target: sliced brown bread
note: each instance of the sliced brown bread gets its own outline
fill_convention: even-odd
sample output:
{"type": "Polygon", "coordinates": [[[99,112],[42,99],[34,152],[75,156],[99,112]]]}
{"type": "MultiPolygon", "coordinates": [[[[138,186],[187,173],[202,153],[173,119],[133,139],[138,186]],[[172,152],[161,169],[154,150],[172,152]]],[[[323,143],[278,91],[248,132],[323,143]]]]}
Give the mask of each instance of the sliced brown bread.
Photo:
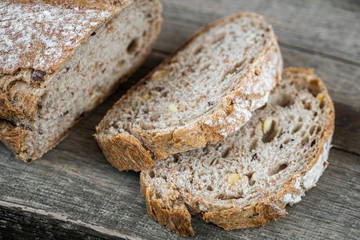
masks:
{"type": "Polygon", "coordinates": [[[326,167],[334,125],[334,108],[326,88],[321,79],[316,76],[311,69],[285,69],[282,75],[283,85],[274,89],[264,107],[255,111],[251,119],[237,132],[215,144],[204,148],[173,155],[165,160],[155,162],[153,166],[141,172],[141,191],[146,199],[148,213],[152,218],[176,233],[185,236],[194,234],[191,224],[191,215],[197,215],[205,221],[213,223],[227,230],[252,227],[263,225],[268,221],[277,219],[286,215],[285,205],[299,202],[305,191],[314,186],[326,167]]]}
{"type": "Polygon", "coordinates": [[[5,0],[0,3],[0,140],[4,142],[14,153],[17,158],[27,162],[37,158],[57,144],[84,115],[96,106],[140,65],[150,51],[152,46],[160,31],[161,19],[161,6],[158,0],[129,0],[113,1],[109,0],[97,1],[88,0],[70,1],[66,0],[56,1],[41,0],[37,1],[11,1],[5,0]]]}
{"type": "Polygon", "coordinates": [[[264,21],[262,17],[253,13],[240,13],[240,14],[222,19],[211,24],[198,32],[189,40],[172,56],[166,60],[122,97],[107,114],[97,128],[96,138],[106,157],[111,164],[120,170],[131,170],[140,171],[152,165],[155,159],[164,159],[172,154],[213,144],[237,130],[251,117],[253,111],[266,103],[269,94],[279,81],[282,69],[282,60],[276,38],[270,25],[264,21]]]}

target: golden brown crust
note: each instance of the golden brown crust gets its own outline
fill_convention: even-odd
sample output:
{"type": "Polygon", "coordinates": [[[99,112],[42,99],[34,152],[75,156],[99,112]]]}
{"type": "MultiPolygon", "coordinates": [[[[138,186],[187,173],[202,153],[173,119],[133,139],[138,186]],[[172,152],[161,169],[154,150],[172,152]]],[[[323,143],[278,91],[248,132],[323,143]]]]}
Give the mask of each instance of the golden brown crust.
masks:
{"type": "MultiPolygon", "coordinates": [[[[141,188],[141,193],[145,196],[146,200],[147,211],[150,217],[162,225],[166,225],[167,229],[185,237],[191,235],[195,235],[191,225],[191,215],[188,210],[186,206],[182,203],[178,201],[178,204],[170,203],[166,203],[160,199],[151,199],[151,189],[145,188],[142,183],[141,188]]],[[[141,182],[145,181],[141,175],[141,182]]]]}
{"type": "Polygon", "coordinates": [[[22,151],[23,147],[23,139],[26,139],[28,133],[24,128],[20,127],[16,127],[11,124],[11,123],[0,119],[0,139],[9,149],[15,153],[20,152],[22,151]]]}
{"type": "MultiPolygon", "coordinates": [[[[325,97],[323,102],[327,105],[323,107],[330,109],[328,117],[328,122],[323,136],[318,143],[318,149],[311,162],[309,162],[304,171],[294,176],[284,184],[281,191],[274,195],[262,200],[255,204],[247,206],[241,209],[234,207],[217,210],[210,210],[206,212],[200,212],[202,219],[207,222],[211,222],[227,230],[255,227],[265,224],[270,221],[285,217],[287,213],[285,209],[286,203],[282,200],[286,194],[291,193],[300,196],[306,189],[301,189],[295,188],[296,180],[303,178],[310,171],[320,158],[324,150],[324,146],[330,142],[334,129],[334,123],[335,113],[333,103],[329,95],[325,85],[322,80],[315,75],[313,69],[297,68],[289,68],[283,70],[283,78],[289,75],[295,75],[293,82],[297,85],[301,86],[304,82],[304,77],[307,76],[311,79],[310,85],[313,84],[317,91],[324,93],[325,97]]],[[[164,197],[157,199],[145,177],[141,173],[141,192],[146,198],[148,213],[154,220],[159,221],[159,217],[154,216],[151,211],[159,205],[164,197]]],[[[168,225],[166,213],[172,214],[175,209],[168,209],[167,211],[163,211],[161,217],[162,225],[168,225]]],[[[193,229],[186,224],[192,220],[190,218],[182,227],[187,229],[181,232],[182,236],[188,236],[183,234],[193,229]]],[[[181,212],[183,218],[190,214],[189,210],[181,212]]],[[[172,228],[167,229],[174,231],[179,234],[176,230],[172,228]]],[[[181,202],[176,205],[182,205],[181,200],[175,200],[181,202]]],[[[171,204],[166,205],[171,207],[171,204]]],[[[181,196],[177,198],[182,199],[181,196]]]]}
{"type": "Polygon", "coordinates": [[[126,170],[128,166],[132,166],[134,171],[139,171],[152,165],[153,161],[149,152],[143,148],[139,140],[133,136],[124,134],[118,134],[111,138],[106,138],[101,135],[96,135],[96,139],[99,143],[99,145],[110,164],[120,170],[126,170]]]}
{"type": "MultiPolygon", "coordinates": [[[[167,131],[154,130],[150,131],[139,130],[133,129],[135,135],[142,144],[142,151],[150,150],[154,157],[152,161],[159,159],[165,159],[172,154],[206,146],[217,142],[226,136],[235,131],[247,121],[244,114],[234,111],[234,103],[239,100],[250,99],[253,101],[265,99],[265,95],[258,95],[254,94],[244,95],[244,89],[260,80],[263,73],[261,69],[273,56],[279,56],[273,66],[276,84],[279,85],[281,77],[282,65],[282,59],[275,35],[271,33],[272,44],[259,55],[262,56],[255,60],[258,64],[253,64],[257,66],[253,68],[248,67],[248,74],[243,78],[245,79],[241,85],[236,87],[227,97],[223,102],[221,107],[207,117],[200,120],[196,120],[184,126],[167,131]],[[227,118],[232,118],[233,122],[221,121],[227,118]]],[[[165,60],[161,65],[166,65],[170,63],[173,57],[179,52],[186,48],[188,44],[200,35],[212,28],[225,22],[231,21],[242,16],[250,15],[256,18],[261,18],[259,15],[251,13],[239,13],[236,15],[221,19],[210,24],[197,32],[189,39],[174,53],[165,60]]],[[[159,68],[156,68],[144,78],[134,87],[128,91],[127,95],[130,95],[148,79],[159,68]]],[[[97,135],[103,135],[102,130],[107,128],[107,119],[108,113],[97,127],[97,135]]],[[[132,165],[122,164],[124,170],[133,170],[138,166],[149,166],[146,164],[137,163],[136,165],[132,165]]],[[[122,104],[123,97],[111,109],[115,109],[122,104]]],[[[130,162],[126,159],[120,159],[119,156],[117,161],[130,162]]],[[[99,142],[100,145],[105,145],[105,142],[99,142]]],[[[98,139],[105,139],[105,137],[98,137],[98,139]]],[[[108,155],[115,155],[110,153],[103,154],[108,155]]],[[[112,151],[117,147],[114,145],[112,151]]],[[[252,111],[256,109],[246,109],[252,111]]],[[[143,159],[147,159],[145,155],[143,159]]],[[[144,170],[145,168],[136,170],[144,170]]]]}
{"type": "MultiPolygon", "coordinates": [[[[31,134],[31,130],[24,127],[17,127],[6,121],[0,119],[0,141],[2,142],[14,153],[15,157],[27,163],[31,162],[31,161],[39,158],[45,153],[50,150],[54,147],[67,136],[76,125],[76,124],[82,120],[82,116],[74,121],[70,127],[63,133],[59,137],[48,144],[48,147],[31,155],[27,155],[23,148],[27,140],[27,137],[31,134]]],[[[86,115],[87,113],[83,114],[86,115]]]]}

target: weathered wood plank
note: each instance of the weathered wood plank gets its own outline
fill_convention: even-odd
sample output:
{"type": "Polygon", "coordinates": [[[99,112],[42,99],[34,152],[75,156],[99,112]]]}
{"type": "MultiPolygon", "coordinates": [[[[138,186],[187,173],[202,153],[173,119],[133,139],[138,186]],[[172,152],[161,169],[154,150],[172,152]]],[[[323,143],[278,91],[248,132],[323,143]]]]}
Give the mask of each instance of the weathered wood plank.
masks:
{"type": "Polygon", "coordinates": [[[240,1],[230,0],[214,0],[200,1],[184,0],[180,1],[166,0],[162,0],[164,7],[164,11],[163,15],[166,23],[163,28],[166,34],[162,35],[157,43],[156,47],[163,50],[172,51],[187,38],[200,27],[205,25],[221,17],[236,13],[238,11],[252,11],[260,13],[273,24],[275,32],[279,38],[280,43],[309,50],[314,53],[318,53],[332,58],[342,60],[360,66],[360,2],[355,0],[340,1],[334,0],[316,1],[310,0],[300,1],[278,0],[269,1],[265,0],[240,1]]]}
{"type": "MultiPolygon", "coordinates": [[[[36,161],[32,164],[26,165],[20,162],[14,162],[11,156],[1,162],[0,175],[1,205],[6,205],[0,216],[2,226],[14,228],[14,224],[22,226],[21,231],[30,234],[38,234],[28,227],[27,219],[39,219],[31,222],[34,228],[44,228],[45,232],[52,228],[52,224],[58,223],[58,227],[81,232],[78,234],[86,234],[100,237],[106,234],[113,236],[128,235],[132,237],[166,239],[177,239],[176,235],[170,233],[147,216],[144,199],[139,192],[139,182],[137,173],[129,172],[119,172],[107,164],[105,160],[96,148],[95,140],[89,141],[87,146],[76,150],[83,152],[85,148],[89,148],[83,156],[76,153],[72,144],[80,137],[76,132],[61,144],[61,156],[56,149],[48,154],[40,161],[36,161]],[[13,222],[9,222],[9,217],[19,213],[19,217],[11,218],[13,222]],[[85,225],[90,231],[82,229],[85,225]],[[100,226],[100,231],[95,230],[100,226]]],[[[263,228],[231,231],[227,232],[210,224],[206,224],[198,219],[193,220],[194,229],[199,239],[216,239],[222,237],[228,239],[268,237],[274,239],[279,237],[290,238],[320,239],[326,236],[330,239],[355,239],[355,236],[360,236],[360,223],[358,217],[360,213],[360,187],[358,183],[360,176],[359,156],[332,149],[330,156],[330,165],[319,182],[317,187],[309,191],[303,201],[296,205],[288,208],[289,214],[287,218],[271,223],[263,228]]],[[[38,235],[44,231],[39,230],[38,235]]]]}
{"type": "Polygon", "coordinates": [[[36,214],[30,212],[24,211],[20,208],[7,208],[1,205],[0,206],[0,216],[2,216],[0,222],[0,239],[130,239],[131,237],[124,235],[120,235],[114,236],[90,229],[87,225],[83,226],[76,222],[65,221],[54,218],[53,216],[36,214]]]}

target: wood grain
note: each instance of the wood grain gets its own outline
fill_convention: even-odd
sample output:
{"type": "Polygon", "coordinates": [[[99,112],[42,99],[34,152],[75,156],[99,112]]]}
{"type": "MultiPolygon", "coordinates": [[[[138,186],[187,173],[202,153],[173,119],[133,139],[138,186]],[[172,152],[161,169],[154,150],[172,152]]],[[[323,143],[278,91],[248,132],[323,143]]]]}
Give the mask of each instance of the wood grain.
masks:
{"type": "MultiPolygon", "coordinates": [[[[0,203],[2,207],[0,221],[3,226],[16,230],[14,218],[10,217],[16,215],[16,226],[21,227],[19,231],[28,234],[36,234],[35,230],[39,228],[50,234],[54,225],[70,229],[81,236],[94,236],[98,237],[128,235],[135,238],[164,239],[177,239],[176,235],[170,233],[147,216],[144,199],[139,192],[138,174],[131,172],[119,172],[107,164],[97,151],[92,150],[86,159],[73,160],[71,151],[55,161],[51,160],[56,152],[51,152],[43,159],[25,167],[23,163],[15,162],[10,158],[1,164],[11,164],[15,168],[9,169],[1,165],[0,176],[0,189],[4,195],[0,203]],[[22,172],[17,169],[23,167],[22,172]],[[95,227],[102,226],[100,230],[95,227]]],[[[360,236],[360,223],[358,217],[360,207],[359,184],[360,171],[359,158],[339,150],[333,149],[330,155],[330,165],[320,180],[317,187],[309,191],[300,203],[288,208],[289,215],[284,219],[273,222],[262,228],[239,230],[227,232],[210,224],[204,223],[198,219],[193,220],[194,229],[199,239],[215,239],[219,238],[236,239],[240,236],[244,237],[259,238],[266,236],[272,238],[295,238],[301,236],[305,239],[321,239],[324,235],[331,239],[352,239],[356,236],[360,236]]],[[[67,145],[66,140],[60,145],[67,145]]],[[[71,236],[71,232],[63,231],[71,236]]]]}
{"type": "Polygon", "coordinates": [[[261,14],[272,23],[280,42],[291,46],[300,48],[332,58],[346,61],[360,67],[360,2],[355,0],[342,1],[334,0],[313,1],[313,0],[294,1],[284,0],[274,0],[270,1],[262,0],[241,1],[231,0],[210,0],[202,1],[184,0],[180,1],[166,0],[162,0],[164,7],[164,11],[163,15],[166,22],[171,24],[165,24],[163,28],[166,33],[161,36],[156,46],[167,51],[173,51],[175,46],[180,44],[200,27],[224,16],[236,13],[238,11],[253,11],[261,14]],[[174,34],[178,37],[173,38],[174,34]]]}
{"type": "Polygon", "coordinates": [[[145,201],[139,190],[139,174],[132,172],[119,172],[108,164],[93,137],[95,127],[115,101],[131,86],[177,48],[195,31],[200,27],[223,16],[235,13],[239,10],[259,12],[272,21],[279,40],[286,67],[311,67],[324,80],[335,103],[336,113],[336,127],[333,143],[335,147],[331,149],[328,168],[320,179],[317,187],[309,191],[300,203],[288,208],[288,216],[264,227],[227,232],[211,224],[207,224],[194,217],[193,224],[197,239],[341,239],[359,239],[360,232],[360,84],[360,2],[351,0],[343,1],[329,0],[307,1],[277,0],[272,1],[260,0],[184,0],[180,1],[162,0],[164,4],[164,20],[163,30],[154,50],[145,63],[126,84],[121,85],[120,89],[78,125],[66,139],[42,158],[30,164],[26,164],[15,160],[11,152],[0,143],[0,239],[38,238],[57,239],[180,239],[175,234],[169,233],[166,229],[150,219],[146,212],[145,201]]]}

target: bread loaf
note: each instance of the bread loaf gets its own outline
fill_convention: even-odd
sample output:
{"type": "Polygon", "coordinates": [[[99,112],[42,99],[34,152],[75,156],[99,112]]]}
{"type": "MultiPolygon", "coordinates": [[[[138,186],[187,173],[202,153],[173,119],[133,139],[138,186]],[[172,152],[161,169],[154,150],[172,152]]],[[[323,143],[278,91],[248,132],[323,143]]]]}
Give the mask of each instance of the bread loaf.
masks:
{"type": "Polygon", "coordinates": [[[54,1],[41,0],[37,1],[11,1],[7,0],[0,2],[0,140],[12,150],[17,158],[27,162],[37,158],[57,144],[84,115],[93,109],[107,96],[141,64],[149,52],[160,30],[161,20],[161,6],[158,0],[128,0],[112,1],[108,0],[96,1],[86,0],[72,1],[68,0],[54,1]]]}
{"type": "Polygon", "coordinates": [[[191,224],[191,215],[198,215],[202,220],[213,223],[227,230],[252,227],[263,225],[271,220],[275,220],[286,215],[285,206],[299,202],[305,191],[314,186],[326,167],[334,125],[334,109],[333,104],[323,83],[310,69],[286,69],[283,73],[283,85],[274,89],[264,107],[255,111],[251,119],[237,132],[215,144],[204,148],[173,155],[165,160],[155,162],[153,166],[141,172],[141,190],[146,199],[148,213],[152,218],[176,233],[185,236],[194,234],[191,224]]]}
{"type": "Polygon", "coordinates": [[[253,111],[266,103],[269,93],[280,80],[282,68],[282,59],[275,36],[271,27],[261,16],[253,13],[241,13],[236,15],[222,19],[211,24],[198,32],[185,43],[174,55],[170,57],[143,79],[118,101],[106,115],[97,128],[96,138],[108,161],[119,170],[131,170],[140,171],[152,165],[155,159],[163,159],[172,154],[213,144],[237,130],[251,117],[253,111]]]}

